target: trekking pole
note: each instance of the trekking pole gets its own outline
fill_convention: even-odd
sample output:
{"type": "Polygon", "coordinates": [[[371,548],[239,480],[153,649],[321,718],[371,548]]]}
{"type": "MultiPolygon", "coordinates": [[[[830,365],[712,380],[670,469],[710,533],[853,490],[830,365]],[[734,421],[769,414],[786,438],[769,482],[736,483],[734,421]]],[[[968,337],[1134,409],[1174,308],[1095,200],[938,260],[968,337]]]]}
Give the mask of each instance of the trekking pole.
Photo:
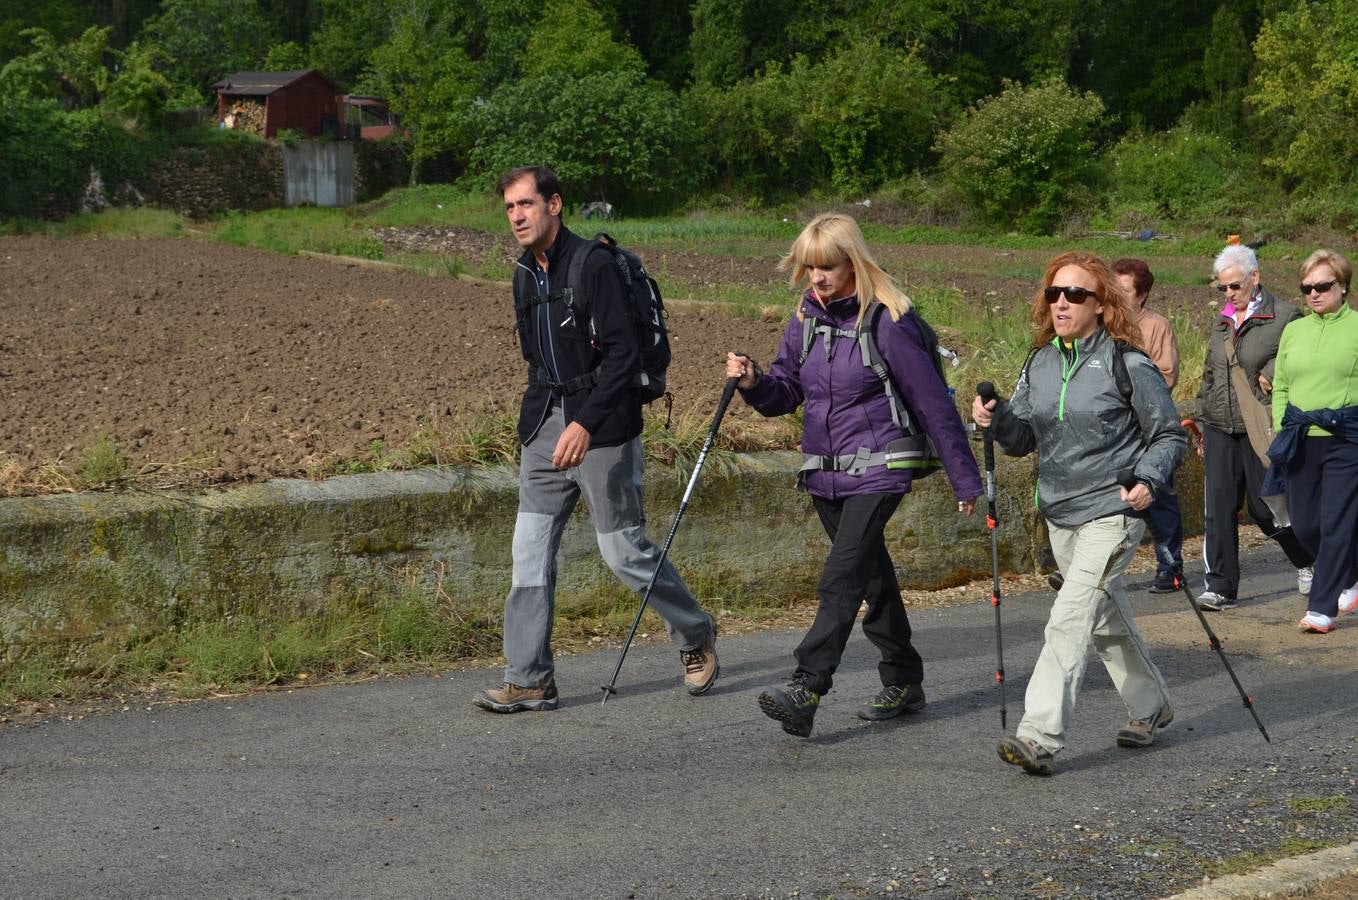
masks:
{"type": "MultiPolygon", "coordinates": [[[[1173,577],[1177,587],[1181,588],[1208,638],[1211,649],[1215,651],[1221,661],[1246,707],[1266,742],[1272,742],[1254,707],[1253,699],[1245,691],[1223,651],[1220,640],[1209,624],[1186,582],[1181,569],[1173,572],[1173,577]]],[[[1137,485],[1137,481],[1131,469],[1123,469],[1118,474],[1118,483],[1129,490],[1137,485]]]]}
{"type": "MultiPolygon", "coordinates": [[[[995,679],[1000,691],[1000,714],[1002,729],[1007,732],[1007,713],[1001,625],[1001,605],[1002,599],[999,570],[997,529],[999,525],[996,501],[994,442],[991,426],[984,429],[984,461],[986,473],[986,495],[988,506],[986,522],[989,531],[992,563],[992,590],[990,601],[995,611],[995,631],[997,662],[995,679]]],[[[984,404],[998,399],[992,382],[980,382],[977,387],[977,392],[984,404]]]]}
{"type": "Polygon", "coordinates": [[[644,591],[630,630],[608,684],[600,687],[604,694],[600,703],[606,703],[610,695],[616,693],[616,682],[656,582],[665,562],[677,529],[690,499],[707,456],[715,441],[720,424],[737,387],[738,377],[732,377],[727,380],[709,432],[702,446],[674,519],[654,570],[644,591]]]}

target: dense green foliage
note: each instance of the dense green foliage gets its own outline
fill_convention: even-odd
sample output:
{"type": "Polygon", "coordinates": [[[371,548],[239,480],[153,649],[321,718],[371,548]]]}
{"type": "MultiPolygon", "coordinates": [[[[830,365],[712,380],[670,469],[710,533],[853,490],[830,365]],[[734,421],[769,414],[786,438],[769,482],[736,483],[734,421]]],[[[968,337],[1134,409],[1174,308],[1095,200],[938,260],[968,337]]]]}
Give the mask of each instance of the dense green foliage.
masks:
{"type": "Polygon", "coordinates": [[[765,205],[808,196],[849,200],[886,189],[929,219],[1047,232],[1071,221],[1154,224],[1244,215],[1270,228],[1349,223],[1358,191],[1358,151],[1341,139],[1358,124],[1358,22],[1350,0],[855,0],[221,0],[47,0],[0,12],[0,88],[5,106],[4,215],[33,214],[43,197],[67,199],[92,165],[135,171],[165,125],[164,112],[206,105],[214,82],[238,70],[319,68],[347,92],[381,94],[402,119],[398,139],[411,165],[411,179],[465,176],[468,185],[485,186],[506,166],[541,161],[560,169],[572,202],[604,198],[631,211],[680,206],[705,193],[765,205]],[[109,152],[76,145],[94,127],[133,136],[112,138],[109,152]]]}

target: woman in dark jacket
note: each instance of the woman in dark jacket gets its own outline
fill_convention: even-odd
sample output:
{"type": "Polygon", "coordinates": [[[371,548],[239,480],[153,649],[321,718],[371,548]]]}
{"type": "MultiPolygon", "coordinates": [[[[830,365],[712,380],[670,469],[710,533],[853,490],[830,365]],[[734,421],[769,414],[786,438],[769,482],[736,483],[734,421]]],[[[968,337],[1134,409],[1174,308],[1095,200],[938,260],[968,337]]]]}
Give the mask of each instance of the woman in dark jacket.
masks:
{"type": "Polygon", "coordinates": [[[927,347],[922,323],[897,285],[874,261],[854,220],[842,214],[823,214],[807,225],[781,264],[803,297],[767,373],[746,357],[728,353],[726,374],[738,378],[743,399],[765,416],[784,415],[804,406],[803,450],[805,462],[798,481],[810,494],[832,545],[818,587],[819,606],[813,624],[794,654],[797,664],[790,684],[761,693],[760,708],[792,735],[810,735],[820,697],[827,693],[863,600],[868,602],[863,631],[880,650],[882,690],[858,711],[865,720],[886,719],[924,707],[923,662],[911,642],[911,630],[883,530],[921,468],[942,465],[952,484],[960,512],[970,515],[983,488],[960,417],[927,347]],[[863,359],[875,350],[887,370],[879,375],[863,359]],[[896,407],[882,378],[886,376],[902,404],[896,407]],[[933,442],[929,452],[922,452],[924,434],[933,442]]]}
{"type": "Polygon", "coordinates": [[[1167,691],[1134,621],[1122,577],[1145,530],[1139,517],[1170,480],[1187,444],[1164,379],[1140,347],[1140,334],[1128,299],[1108,264],[1087,253],[1065,253],[1051,262],[1031,306],[1036,344],[1009,402],[974,398],[971,414],[979,427],[993,427],[996,443],[1011,457],[1038,453],[1039,482],[1035,500],[1047,523],[1052,551],[1065,578],[1050,611],[1042,648],[1025,694],[1025,713],[1015,736],[1002,739],[997,748],[1001,759],[1040,776],[1052,773],[1053,756],[1064,747],[1067,729],[1092,642],[1127,708],[1131,721],[1116,735],[1119,746],[1144,747],[1174,718],[1167,691]]]}

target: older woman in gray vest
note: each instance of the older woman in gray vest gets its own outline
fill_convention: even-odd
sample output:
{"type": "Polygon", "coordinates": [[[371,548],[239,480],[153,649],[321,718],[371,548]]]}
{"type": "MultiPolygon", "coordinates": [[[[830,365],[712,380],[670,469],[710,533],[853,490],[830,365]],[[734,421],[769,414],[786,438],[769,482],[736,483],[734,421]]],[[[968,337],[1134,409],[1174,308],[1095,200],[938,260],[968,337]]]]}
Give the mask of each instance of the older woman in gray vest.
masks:
{"type": "Polygon", "coordinates": [[[1226,301],[1212,330],[1197,400],[1197,418],[1203,437],[1204,483],[1204,590],[1197,601],[1202,609],[1216,611],[1237,607],[1239,578],[1237,513],[1243,501],[1263,533],[1278,543],[1297,571],[1298,590],[1303,595],[1310,593],[1313,557],[1296,538],[1290,527],[1279,526],[1259,494],[1267,469],[1252,446],[1247,417],[1261,409],[1268,418],[1276,354],[1285,325],[1302,315],[1296,306],[1278,299],[1260,284],[1258,261],[1252,248],[1230,244],[1217,255],[1213,268],[1217,289],[1226,301]]]}

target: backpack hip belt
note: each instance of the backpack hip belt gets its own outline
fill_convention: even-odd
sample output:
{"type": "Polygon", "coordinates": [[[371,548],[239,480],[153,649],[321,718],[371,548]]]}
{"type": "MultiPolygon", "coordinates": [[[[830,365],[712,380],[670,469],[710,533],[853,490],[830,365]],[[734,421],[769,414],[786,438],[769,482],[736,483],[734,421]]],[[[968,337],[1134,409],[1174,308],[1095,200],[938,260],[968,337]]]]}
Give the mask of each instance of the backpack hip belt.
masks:
{"type": "Polygon", "coordinates": [[[808,473],[821,470],[843,472],[854,477],[860,477],[870,468],[881,466],[900,468],[908,467],[911,462],[917,463],[926,459],[929,454],[923,449],[892,449],[876,452],[861,446],[855,454],[832,456],[809,454],[803,454],[803,463],[799,470],[799,475],[803,477],[808,473]]]}
{"type": "Polygon", "coordinates": [[[551,379],[539,369],[531,368],[529,374],[529,384],[535,386],[549,386],[554,392],[564,396],[594,387],[598,383],[599,379],[597,370],[560,382],[551,379]]]}

